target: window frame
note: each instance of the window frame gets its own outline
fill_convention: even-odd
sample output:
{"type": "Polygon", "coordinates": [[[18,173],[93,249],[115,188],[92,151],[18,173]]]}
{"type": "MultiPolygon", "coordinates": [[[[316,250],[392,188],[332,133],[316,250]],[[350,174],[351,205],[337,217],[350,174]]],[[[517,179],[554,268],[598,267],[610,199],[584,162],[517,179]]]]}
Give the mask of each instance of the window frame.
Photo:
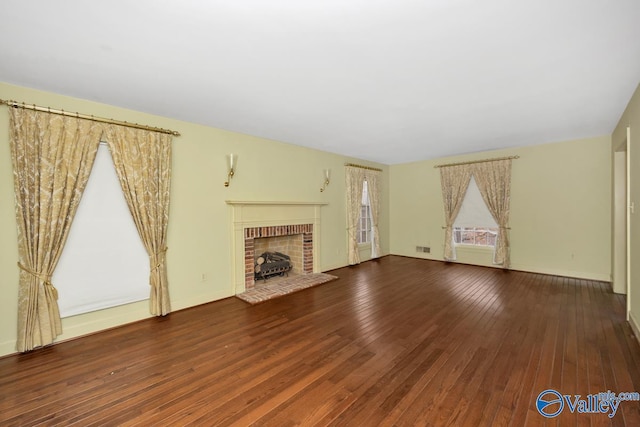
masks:
{"type": "Polygon", "coordinates": [[[453,244],[457,247],[488,249],[494,250],[499,229],[481,194],[474,176],[472,176],[465,194],[458,214],[453,224],[453,244]]]}
{"type": "Polygon", "coordinates": [[[453,227],[453,243],[458,247],[468,247],[487,248],[494,249],[497,241],[497,236],[499,231],[497,227],[453,227]],[[473,236],[473,242],[463,241],[463,232],[473,236]],[[485,234],[483,240],[487,242],[492,239],[493,243],[478,243],[478,234],[485,234]],[[487,235],[491,234],[491,236],[487,235]]]}
{"type": "Polygon", "coordinates": [[[357,242],[360,246],[372,244],[372,222],[370,200],[368,196],[368,190],[367,181],[365,180],[364,182],[361,200],[359,220],[358,219],[357,238],[357,242]]]}

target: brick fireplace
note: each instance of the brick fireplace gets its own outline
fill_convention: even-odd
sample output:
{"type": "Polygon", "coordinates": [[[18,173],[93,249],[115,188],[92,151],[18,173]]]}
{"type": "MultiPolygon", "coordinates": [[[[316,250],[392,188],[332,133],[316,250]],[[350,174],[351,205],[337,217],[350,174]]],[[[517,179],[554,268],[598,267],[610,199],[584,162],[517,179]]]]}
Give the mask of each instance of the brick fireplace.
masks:
{"type": "MultiPolygon", "coordinates": [[[[292,263],[299,268],[297,273],[304,274],[320,272],[319,251],[320,246],[321,226],[320,215],[322,206],[327,203],[311,202],[249,201],[225,201],[229,206],[230,229],[231,235],[231,256],[233,293],[238,294],[255,287],[254,272],[256,248],[261,251],[265,244],[261,239],[297,239],[300,243],[301,250],[299,255],[293,254],[292,263]]],[[[295,243],[285,243],[290,246],[295,243]]]]}
{"type": "Polygon", "coordinates": [[[278,250],[285,252],[290,256],[294,266],[293,273],[306,274],[313,272],[313,224],[301,224],[299,225],[267,226],[268,227],[250,227],[244,229],[245,290],[253,289],[255,285],[254,265],[256,256],[266,249],[278,250]],[[271,243],[263,242],[270,239],[271,243]]]}

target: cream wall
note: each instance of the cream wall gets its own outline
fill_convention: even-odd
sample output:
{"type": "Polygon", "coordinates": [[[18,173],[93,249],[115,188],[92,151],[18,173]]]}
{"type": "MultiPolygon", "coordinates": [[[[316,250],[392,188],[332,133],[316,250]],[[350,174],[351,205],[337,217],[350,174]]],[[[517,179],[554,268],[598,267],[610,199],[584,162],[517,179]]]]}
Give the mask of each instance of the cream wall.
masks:
{"type": "MultiPolygon", "coordinates": [[[[511,251],[512,269],[610,281],[611,247],[611,163],[610,136],[547,144],[390,166],[391,253],[415,257],[443,260],[444,218],[439,171],[434,165],[455,162],[514,155],[521,157],[513,161],[511,201],[511,251]],[[415,252],[415,246],[431,246],[431,254],[420,254],[415,252]]],[[[492,253],[489,249],[458,249],[458,262],[491,266],[492,253]]]]}
{"type": "Polygon", "coordinates": [[[630,147],[628,153],[630,164],[631,183],[630,187],[631,201],[636,206],[635,213],[630,214],[630,253],[631,257],[630,270],[630,291],[628,296],[630,305],[630,321],[635,330],[636,334],[640,338],[640,265],[638,258],[640,251],[640,184],[640,137],[640,86],[638,86],[619,121],[612,135],[611,150],[614,151],[627,141],[627,127],[630,127],[630,147]]]}
{"type": "MultiPolygon", "coordinates": [[[[172,192],[168,242],[168,269],[172,307],[177,310],[234,295],[231,280],[230,209],[224,200],[267,201],[315,201],[329,203],[321,208],[320,270],[325,271],[347,265],[346,216],[344,162],[355,162],[383,169],[380,230],[383,255],[389,253],[389,175],[387,166],[319,151],[208,127],[45,92],[0,83],[0,98],[17,100],[44,106],[176,130],[183,135],[174,139],[172,192]],[[223,186],[226,176],[226,153],[238,153],[237,172],[228,189],[223,186]],[[331,183],[325,192],[319,192],[325,168],[331,168],[331,183]]],[[[5,106],[0,106],[0,252],[0,355],[15,352],[17,305],[17,286],[18,276],[12,169],[8,141],[8,115],[5,106]]],[[[58,341],[149,317],[146,301],[63,319],[63,334],[58,341]]]]}

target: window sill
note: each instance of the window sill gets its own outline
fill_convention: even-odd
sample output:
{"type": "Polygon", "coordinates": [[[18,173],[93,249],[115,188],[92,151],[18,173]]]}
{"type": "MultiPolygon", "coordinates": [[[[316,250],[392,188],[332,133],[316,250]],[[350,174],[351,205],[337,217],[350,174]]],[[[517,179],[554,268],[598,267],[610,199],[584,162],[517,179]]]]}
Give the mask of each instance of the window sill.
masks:
{"type": "Polygon", "coordinates": [[[455,244],[456,251],[468,252],[489,253],[493,253],[494,251],[494,246],[481,246],[475,245],[457,244],[456,246],[455,244]]]}

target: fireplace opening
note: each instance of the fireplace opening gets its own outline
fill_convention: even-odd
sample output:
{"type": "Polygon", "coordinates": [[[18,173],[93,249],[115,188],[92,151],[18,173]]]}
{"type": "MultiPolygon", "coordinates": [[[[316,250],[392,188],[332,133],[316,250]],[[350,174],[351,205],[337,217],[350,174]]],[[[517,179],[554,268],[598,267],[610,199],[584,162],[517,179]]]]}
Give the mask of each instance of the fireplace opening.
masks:
{"type": "Polygon", "coordinates": [[[278,226],[245,228],[245,289],[248,290],[264,283],[271,283],[271,279],[276,282],[289,276],[308,274],[313,272],[313,224],[303,224],[301,225],[278,226]]]}
{"type": "Polygon", "coordinates": [[[303,264],[303,234],[299,233],[295,234],[269,237],[256,238],[254,241],[254,255],[256,263],[259,257],[264,253],[269,252],[282,254],[288,257],[292,266],[292,273],[297,274],[303,274],[302,266],[303,264]]]}

